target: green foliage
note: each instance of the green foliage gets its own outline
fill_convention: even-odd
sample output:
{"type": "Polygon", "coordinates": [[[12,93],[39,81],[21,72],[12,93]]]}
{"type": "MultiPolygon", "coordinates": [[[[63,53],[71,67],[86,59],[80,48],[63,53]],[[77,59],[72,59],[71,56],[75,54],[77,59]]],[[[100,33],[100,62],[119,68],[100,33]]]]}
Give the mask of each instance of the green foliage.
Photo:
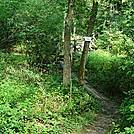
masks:
{"type": "Polygon", "coordinates": [[[112,133],[117,134],[133,134],[134,132],[134,127],[133,126],[129,127],[125,127],[122,132],[122,129],[121,131],[120,124],[117,124],[113,123],[114,127],[114,130],[111,131],[107,134],[114,134],[112,133]]]}
{"type": "Polygon", "coordinates": [[[97,87],[95,88],[103,89],[103,91],[114,93],[117,89],[118,81],[117,82],[118,77],[116,77],[117,70],[119,65],[118,66],[118,62],[117,60],[115,61],[115,59],[110,53],[105,52],[101,50],[99,50],[95,52],[91,52],[88,57],[87,60],[86,67],[87,71],[86,72],[87,76],[87,80],[95,86],[97,87]],[[115,63],[113,62],[117,62],[115,63]]]}
{"type": "Polygon", "coordinates": [[[5,1],[0,0],[0,13],[1,11],[0,18],[0,40],[1,40],[0,44],[0,48],[6,48],[10,46],[15,43],[17,39],[16,36],[17,29],[15,29],[15,18],[18,11],[21,6],[21,5],[23,2],[22,0],[21,2],[17,0],[8,1],[10,0],[3,0],[5,1]]]}
{"type": "Polygon", "coordinates": [[[99,112],[99,103],[96,99],[89,95],[81,89],[74,85],[72,94],[70,99],[70,94],[64,92],[64,88],[61,82],[62,80],[60,72],[55,73],[51,71],[51,76],[47,73],[42,74],[38,69],[34,67],[32,69],[29,65],[27,61],[28,57],[24,55],[20,55],[8,54],[0,53],[0,133],[5,133],[5,134],[9,133],[13,134],[18,133],[22,134],[25,133],[35,133],[39,134],[41,133],[50,134],[48,133],[55,134],[71,133],[73,131],[78,131],[83,128],[85,124],[90,123],[94,120],[95,116],[94,111],[99,112]]]}
{"type": "Polygon", "coordinates": [[[134,63],[132,59],[124,59],[124,58],[119,56],[115,56],[107,52],[101,50],[97,50],[97,51],[90,52],[90,53],[87,59],[86,68],[86,78],[92,85],[98,89],[103,92],[106,92],[112,94],[118,94],[124,91],[129,91],[127,90],[133,89],[134,86],[133,81],[134,80],[133,73],[133,65],[134,63]]]}
{"type": "MultiPolygon", "coordinates": [[[[61,41],[61,34],[63,30],[63,14],[61,13],[61,9],[59,9],[58,4],[54,3],[47,3],[49,2],[43,3],[37,2],[37,4],[33,5],[33,8],[31,12],[31,8],[26,9],[24,16],[28,14],[29,14],[28,18],[24,18],[26,19],[25,22],[23,20],[22,29],[25,31],[22,31],[22,37],[24,37],[24,40],[27,40],[27,52],[32,56],[31,59],[32,60],[37,63],[48,63],[52,61],[57,52],[58,42],[61,41]],[[25,26],[25,23],[27,23],[27,26],[25,26]],[[25,36],[23,36],[24,33],[25,36]]],[[[29,8],[31,4],[32,3],[28,3],[29,8]]]]}
{"type": "Polygon", "coordinates": [[[90,10],[92,9],[90,9],[92,5],[92,3],[87,1],[79,0],[75,0],[75,6],[74,8],[75,16],[74,16],[75,18],[74,22],[75,20],[76,34],[81,35],[86,35],[87,31],[88,22],[90,14],[90,10]]]}
{"type": "Polygon", "coordinates": [[[121,105],[121,109],[120,107],[121,113],[123,116],[121,123],[122,126],[125,127],[130,127],[134,125],[134,90],[130,90],[127,94],[127,96],[123,101],[121,105]]]}
{"type": "Polygon", "coordinates": [[[112,53],[116,55],[120,55],[133,56],[134,52],[133,45],[134,47],[134,43],[131,38],[128,37],[121,32],[116,30],[116,31],[111,30],[111,31],[106,30],[108,31],[103,31],[103,34],[100,35],[98,41],[97,39],[97,43],[98,47],[109,50],[112,53]]]}
{"type": "Polygon", "coordinates": [[[132,40],[133,38],[133,29],[134,31],[133,26],[134,26],[132,21],[134,18],[134,10],[133,6],[134,2],[133,0],[128,0],[130,1],[127,0],[125,1],[124,1],[122,6],[125,8],[122,8],[122,17],[121,15],[119,19],[119,23],[120,25],[121,23],[120,28],[123,32],[125,34],[131,38],[132,40]]]}
{"type": "Polygon", "coordinates": [[[63,22],[64,16],[63,12],[65,9],[64,10],[64,5],[61,4],[65,2],[59,2],[55,1],[51,2],[34,0],[25,1],[21,1],[21,3],[17,0],[10,1],[6,0],[8,1],[6,2],[1,1],[1,9],[3,14],[0,17],[0,22],[1,26],[0,29],[1,33],[0,37],[1,41],[0,44],[1,48],[5,48],[9,51],[13,51],[26,53],[32,57],[30,61],[33,65],[33,63],[38,64],[47,64],[53,61],[58,52],[58,44],[61,40],[61,37],[63,29],[63,22]],[[15,45],[15,50],[13,46],[13,45],[15,45]]]}
{"type": "MultiPolygon", "coordinates": [[[[123,47],[124,45],[122,41],[126,41],[126,35],[128,39],[129,37],[131,41],[132,39],[133,41],[133,22],[134,16],[133,14],[134,10],[132,4],[133,6],[134,2],[133,0],[120,1],[116,0],[108,1],[107,0],[100,3],[99,13],[98,11],[98,17],[95,30],[98,35],[98,33],[103,36],[104,36],[104,41],[101,45],[107,46],[110,45],[109,42],[111,39],[108,38],[110,37],[105,34],[111,33],[109,34],[114,35],[112,34],[117,33],[116,36],[120,41],[118,44],[122,44],[123,47]],[[121,40],[119,36],[121,36],[120,32],[121,33],[122,33],[123,40],[121,40]],[[117,35],[118,34],[120,35],[117,35]]],[[[112,39],[113,37],[110,36],[112,39]]]]}
{"type": "Polygon", "coordinates": [[[114,133],[123,134],[133,134],[134,132],[134,91],[133,89],[129,91],[126,93],[126,96],[123,100],[120,107],[120,112],[122,116],[122,117],[119,123],[121,124],[115,124],[114,122],[114,126],[115,126],[113,131],[114,133]]]}
{"type": "Polygon", "coordinates": [[[123,129],[126,131],[123,132],[118,133],[120,134],[133,134],[134,132],[134,127],[132,125],[131,127],[127,127],[123,129]]]}
{"type": "Polygon", "coordinates": [[[134,4],[132,0],[125,0],[121,1],[117,0],[105,0],[100,3],[99,2],[100,6],[98,13],[98,18],[96,22],[95,28],[94,32],[98,34],[98,37],[96,43],[99,49],[103,49],[105,54],[105,55],[101,52],[91,52],[88,57],[87,66],[87,80],[89,80],[91,84],[101,91],[112,92],[115,94],[125,91],[128,91],[134,89],[134,74],[133,70],[134,62],[134,58],[133,60],[134,55],[133,28],[133,21],[132,21],[134,17],[133,12],[134,10],[132,5],[134,4]]]}

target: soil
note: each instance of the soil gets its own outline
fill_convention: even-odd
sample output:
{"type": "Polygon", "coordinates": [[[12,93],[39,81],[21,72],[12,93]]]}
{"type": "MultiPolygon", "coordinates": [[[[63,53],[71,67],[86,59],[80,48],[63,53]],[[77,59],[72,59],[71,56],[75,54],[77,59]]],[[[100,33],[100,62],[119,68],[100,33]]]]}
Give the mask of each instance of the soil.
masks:
{"type": "Polygon", "coordinates": [[[120,117],[119,112],[119,106],[116,102],[108,101],[102,101],[101,105],[103,110],[103,112],[102,113],[97,115],[96,119],[93,123],[86,127],[88,128],[83,132],[79,133],[82,134],[109,134],[107,133],[113,129],[112,121],[113,122],[117,121],[120,117]]]}
{"type": "MultiPolygon", "coordinates": [[[[101,100],[101,105],[102,111],[101,113],[97,115],[96,119],[93,123],[86,126],[86,130],[85,130],[82,132],[76,133],[79,134],[108,134],[108,132],[112,131],[113,127],[112,121],[113,122],[114,122],[120,119],[119,108],[119,104],[113,100],[112,100],[101,94],[92,87],[93,86],[88,85],[88,83],[89,82],[85,81],[84,87],[88,94],[91,94],[100,100],[101,100]]],[[[74,72],[73,74],[73,77],[77,80],[78,80],[77,76],[74,72]]]]}

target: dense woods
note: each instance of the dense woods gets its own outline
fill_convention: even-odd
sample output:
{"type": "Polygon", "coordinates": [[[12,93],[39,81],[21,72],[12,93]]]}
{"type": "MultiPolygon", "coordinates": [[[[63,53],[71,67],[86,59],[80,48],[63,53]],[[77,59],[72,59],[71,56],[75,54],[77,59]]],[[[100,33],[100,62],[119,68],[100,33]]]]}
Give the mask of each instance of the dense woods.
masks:
{"type": "Polygon", "coordinates": [[[107,134],[117,133],[122,134],[130,134],[134,133],[134,35],[133,37],[134,29],[134,0],[20,0],[0,0],[0,133],[11,134],[24,133],[51,134],[77,133],[81,132],[96,119],[96,115],[102,112],[100,101],[94,96],[86,91],[83,85],[85,81],[98,92],[106,96],[120,105],[119,109],[120,119],[116,122],[115,120],[113,128],[107,131],[107,134]],[[72,76],[75,72],[76,76],[72,76]]]}

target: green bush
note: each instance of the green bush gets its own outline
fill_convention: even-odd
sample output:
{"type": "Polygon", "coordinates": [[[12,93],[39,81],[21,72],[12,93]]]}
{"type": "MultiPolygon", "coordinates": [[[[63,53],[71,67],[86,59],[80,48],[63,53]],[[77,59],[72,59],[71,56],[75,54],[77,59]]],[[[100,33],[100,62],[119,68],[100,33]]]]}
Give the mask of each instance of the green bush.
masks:
{"type": "Polygon", "coordinates": [[[119,134],[133,134],[134,132],[134,127],[132,125],[131,127],[127,127],[123,129],[126,131],[122,132],[119,132],[119,134]]]}
{"type": "Polygon", "coordinates": [[[99,102],[94,98],[75,85],[73,87],[71,98],[70,97],[70,93],[65,93],[64,88],[62,84],[62,79],[61,75],[59,76],[60,71],[55,73],[51,71],[51,75],[47,73],[42,73],[38,71],[38,68],[32,68],[28,65],[27,58],[29,58],[24,55],[20,55],[8,54],[0,53],[0,133],[8,134],[9,133],[13,134],[20,133],[18,134],[29,133],[34,133],[39,134],[43,133],[47,134],[51,133],[52,134],[57,134],[70,133],[73,131],[78,131],[83,128],[86,124],[91,123],[95,118],[94,111],[99,112],[99,102]]]}
{"type": "Polygon", "coordinates": [[[0,32],[0,40],[1,38],[0,46],[1,50],[3,47],[6,51],[10,52],[14,51],[18,53],[26,53],[31,56],[31,59],[29,59],[29,62],[33,64],[39,65],[39,64],[43,66],[45,64],[51,63],[55,58],[58,52],[58,43],[61,42],[61,38],[63,29],[64,9],[64,1],[63,3],[54,1],[52,2],[33,0],[24,1],[18,2],[20,1],[16,0],[11,1],[7,0],[5,1],[0,1],[0,9],[2,14],[0,16],[0,25],[1,23],[0,32]]]}
{"type": "Polygon", "coordinates": [[[44,2],[32,2],[28,2],[27,5],[22,13],[23,14],[19,14],[18,19],[21,17],[25,18],[23,19],[25,20],[21,21],[18,27],[20,30],[19,36],[20,36],[24,45],[26,45],[26,51],[31,57],[31,61],[34,63],[39,64],[37,63],[44,65],[42,64],[47,64],[55,60],[55,56],[57,53],[58,48],[58,44],[61,40],[61,37],[63,29],[63,18],[62,8],[59,8],[59,4],[58,3],[44,2]],[[31,11],[31,7],[32,5],[32,9],[31,11]]]}
{"type": "Polygon", "coordinates": [[[117,133],[120,134],[133,134],[134,132],[134,90],[129,90],[131,91],[126,92],[126,96],[123,100],[121,104],[120,109],[121,118],[119,122],[118,123],[120,124],[116,124],[114,123],[115,126],[113,132],[117,134],[117,133]]]}
{"type": "Polygon", "coordinates": [[[122,116],[121,125],[123,127],[129,127],[134,126],[134,90],[131,90],[126,94],[127,96],[123,101],[120,108],[120,111],[123,117],[122,116]]]}
{"type": "Polygon", "coordinates": [[[123,34],[122,32],[117,30],[116,31],[112,30],[114,31],[104,31],[103,34],[100,35],[99,38],[96,43],[98,47],[103,49],[107,50],[116,55],[131,56],[133,56],[134,49],[133,48],[134,43],[132,39],[123,34]]]}
{"type": "Polygon", "coordinates": [[[129,58],[125,58],[120,56],[115,56],[111,54],[108,52],[102,50],[98,50],[96,51],[90,52],[87,59],[86,68],[86,78],[89,83],[98,89],[103,92],[106,92],[112,94],[119,94],[125,92],[123,91],[128,91],[134,87],[133,80],[134,82],[133,71],[133,64],[134,64],[133,60],[129,58]]]}
{"type": "Polygon", "coordinates": [[[21,6],[25,3],[24,2],[23,0],[22,1],[16,0],[8,1],[10,0],[3,0],[5,1],[0,0],[0,13],[1,11],[0,18],[0,41],[1,39],[0,45],[0,49],[7,48],[5,49],[9,49],[13,44],[17,44],[16,43],[18,39],[17,40],[18,33],[18,29],[16,27],[18,22],[16,20],[16,16],[19,12],[19,10],[23,7],[21,6]]]}

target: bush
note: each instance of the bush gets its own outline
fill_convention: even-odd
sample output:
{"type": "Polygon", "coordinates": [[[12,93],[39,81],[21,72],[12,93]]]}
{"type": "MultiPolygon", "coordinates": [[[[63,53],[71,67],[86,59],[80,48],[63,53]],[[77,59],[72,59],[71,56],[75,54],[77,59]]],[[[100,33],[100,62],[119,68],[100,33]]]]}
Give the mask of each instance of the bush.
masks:
{"type": "Polygon", "coordinates": [[[51,133],[52,134],[59,133],[57,134],[70,133],[73,131],[78,131],[83,128],[86,124],[90,123],[94,120],[95,116],[94,111],[99,111],[99,102],[94,98],[75,85],[73,87],[71,98],[70,97],[70,93],[65,93],[64,88],[62,84],[62,79],[61,75],[59,76],[58,72],[51,72],[51,76],[46,73],[41,74],[38,70],[38,68],[31,68],[28,64],[26,55],[17,55],[0,53],[0,133],[8,134],[9,133],[13,134],[17,133],[21,134],[26,133],[34,133],[38,134],[43,133],[47,134],[51,133]]]}
{"type": "Polygon", "coordinates": [[[60,2],[54,2],[41,1],[35,0],[21,1],[21,3],[17,0],[15,0],[11,1],[7,0],[5,1],[0,1],[0,9],[2,14],[0,16],[0,25],[1,23],[0,32],[0,40],[1,38],[0,46],[1,50],[3,47],[6,51],[11,52],[13,51],[21,53],[26,53],[31,56],[31,59],[28,61],[33,64],[34,63],[42,65],[50,63],[55,59],[58,49],[58,43],[61,42],[61,38],[63,29],[64,10],[64,6],[62,6],[60,2]]]}
{"type": "Polygon", "coordinates": [[[130,127],[134,125],[134,90],[131,90],[125,94],[128,95],[126,97],[123,101],[120,108],[120,111],[122,115],[123,116],[121,121],[121,125],[123,128],[126,127],[130,127]]]}
{"type": "Polygon", "coordinates": [[[96,43],[98,47],[109,51],[114,54],[117,55],[133,56],[134,49],[133,48],[134,43],[131,38],[128,37],[121,32],[117,30],[115,31],[104,31],[104,33],[100,35],[100,36],[96,43]]]}
{"type": "Polygon", "coordinates": [[[114,122],[115,127],[113,131],[113,132],[117,134],[117,133],[120,134],[133,134],[134,132],[134,90],[131,90],[125,93],[126,95],[126,96],[123,100],[120,107],[120,112],[121,116],[122,116],[120,121],[118,122],[121,124],[115,124],[114,122]]]}
{"type": "Polygon", "coordinates": [[[127,127],[123,129],[126,131],[122,132],[119,132],[119,134],[133,134],[134,132],[134,127],[132,125],[131,127],[127,127]]]}
{"type": "Polygon", "coordinates": [[[123,91],[128,91],[134,87],[133,80],[134,80],[133,73],[133,67],[132,67],[134,63],[132,59],[126,59],[123,57],[119,56],[115,56],[105,51],[101,50],[97,50],[97,51],[90,52],[88,58],[87,57],[86,70],[86,77],[87,81],[95,87],[102,92],[106,92],[112,94],[119,94],[125,92],[123,91]]]}

